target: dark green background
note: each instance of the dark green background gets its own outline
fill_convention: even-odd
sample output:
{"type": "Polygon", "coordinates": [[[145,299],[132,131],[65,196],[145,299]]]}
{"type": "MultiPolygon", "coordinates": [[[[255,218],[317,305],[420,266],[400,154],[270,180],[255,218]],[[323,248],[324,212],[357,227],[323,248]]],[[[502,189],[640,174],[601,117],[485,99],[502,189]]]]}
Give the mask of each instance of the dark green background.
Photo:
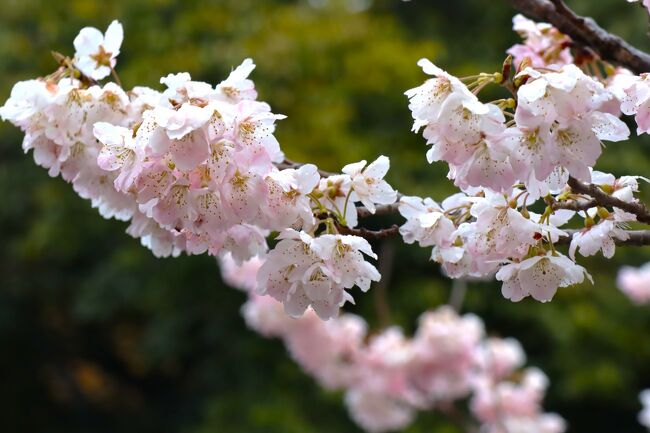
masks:
{"type": "MultiPolygon", "coordinates": [[[[104,220],[61,179],[52,179],[20,150],[21,133],[9,124],[0,125],[0,431],[8,433],[254,432],[273,433],[359,431],[347,417],[339,394],[324,392],[288,358],[280,341],[267,340],[246,329],[238,312],[245,295],[222,285],[214,259],[204,256],[159,260],[124,233],[125,223],[104,220]]],[[[263,0],[194,1],[150,0],[0,0],[0,100],[8,97],[12,83],[52,72],[51,48],[71,55],[74,35],[86,24],[104,29],[114,17],[122,21],[127,35],[117,67],[125,86],[157,85],[160,75],[187,70],[197,79],[217,83],[247,55],[259,65],[253,74],[262,99],[289,118],[280,122],[277,135],[288,157],[336,170],[346,163],[388,154],[393,164],[388,180],[402,192],[442,198],[452,191],[444,164],[427,165],[423,139],[409,132],[411,121],[403,91],[422,83],[424,76],[414,63],[425,56],[458,75],[497,71],[507,48],[519,39],[510,29],[513,10],[502,0],[376,0],[369,10],[356,14],[346,9],[344,0],[315,1],[263,0]]],[[[473,284],[464,307],[484,318],[490,334],[520,338],[532,363],[544,369],[552,380],[546,407],[567,417],[572,433],[643,432],[636,420],[639,390],[650,386],[650,309],[633,306],[614,286],[616,270],[621,264],[641,264],[650,260],[649,248],[626,248],[610,262],[599,257],[581,261],[593,272],[596,284],[561,290],[550,305],[527,300],[514,305],[501,297],[497,284],[473,284]]],[[[448,300],[450,284],[428,260],[429,249],[399,245],[389,289],[393,320],[411,331],[419,314],[448,300]]],[[[648,50],[647,17],[642,9],[623,0],[570,1],[577,10],[594,15],[605,26],[648,50]]],[[[619,174],[650,174],[650,141],[647,137],[609,146],[598,167],[619,174]]],[[[408,432],[455,432],[454,428],[435,414],[422,414],[408,432]]],[[[360,296],[354,310],[376,325],[372,293],[360,296]]]]}

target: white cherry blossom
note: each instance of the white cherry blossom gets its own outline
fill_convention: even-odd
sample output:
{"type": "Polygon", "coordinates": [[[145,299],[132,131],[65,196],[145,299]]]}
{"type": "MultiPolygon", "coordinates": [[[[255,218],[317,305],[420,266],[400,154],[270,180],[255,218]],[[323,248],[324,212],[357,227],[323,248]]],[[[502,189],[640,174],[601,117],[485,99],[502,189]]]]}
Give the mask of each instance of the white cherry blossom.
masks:
{"type": "Polygon", "coordinates": [[[371,213],[375,212],[375,204],[390,204],[394,203],[397,197],[397,193],[393,189],[383,178],[387,173],[390,165],[389,158],[382,155],[366,166],[366,160],[344,166],[342,172],[350,176],[351,183],[355,196],[352,200],[361,202],[371,213]]]}
{"type": "Polygon", "coordinates": [[[100,80],[108,76],[115,66],[117,57],[120,53],[120,49],[123,39],[123,27],[118,21],[113,20],[103,35],[98,29],[91,27],[86,27],[82,29],[74,41],[75,52],[75,66],[85,75],[95,80],[100,80]]]}
{"type": "Polygon", "coordinates": [[[548,302],[553,298],[558,288],[578,284],[584,281],[585,276],[593,283],[591,277],[582,266],[578,265],[564,255],[548,252],[544,255],[537,255],[518,262],[505,265],[496,274],[497,280],[502,281],[502,294],[506,298],[516,302],[529,295],[540,302],[548,302]]]}

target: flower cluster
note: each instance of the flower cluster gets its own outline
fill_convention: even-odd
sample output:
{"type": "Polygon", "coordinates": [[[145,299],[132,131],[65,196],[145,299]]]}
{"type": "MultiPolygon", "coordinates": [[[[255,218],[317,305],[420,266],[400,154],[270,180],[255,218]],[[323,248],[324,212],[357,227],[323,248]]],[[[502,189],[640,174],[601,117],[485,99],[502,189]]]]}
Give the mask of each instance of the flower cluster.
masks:
{"type": "Polygon", "coordinates": [[[365,239],[355,236],[326,234],[315,238],[304,232],[288,229],[279,236],[280,241],[267,256],[265,264],[261,267],[258,277],[261,289],[260,294],[268,294],[284,304],[286,312],[293,317],[300,317],[310,305],[322,319],[327,319],[336,315],[340,306],[347,301],[352,301],[352,297],[344,290],[356,285],[366,292],[370,287],[371,281],[379,281],[380,275],[376,268],[364,260],[364,254],[376,258],[369,244],[365,239]]]}
{"type": "Polygon", "coordinates": [[[365,291],[381,277],[373,265],[365,261],[363,254],[376,258],[369,244],[362,237],[339,234],[339,229],[351,229],[357,225],[357,205],[362,205],[373,214],[376,205],[392,204],[398,195],[384,179],[390,165],[385,155],[370,164],[363,161],[345,166],[341,173],[323,177],[313,164],[297,166],[288,165],[274,133],[276,121],[285,117],[272,112],[269,105],[258,100],[254,84],[248,77],[256,65],[248,58],[217,86],[192,80],[188,73],[171,74],[159,80],[165,87],[162,91],[138,86],[127,92],[113,82],[102,86],[95,81],[112,74],[119,83],[115,68],[123,37],[122,25],[115,20],[104,34],[93,28],[83,28],[73,43],[77,51],[73,58],[56,55],[63,66],[46,78],[16,83],[0,115],[25,131],[24,150],[33,150],[34,160],[53,176],[61,175],[82,197],[90,199],[104,217],[132,221],[126,232],[138,238],[158,256],[193,254],[230,255],[239,262],[268,254],[267,238],[272,232],[282,232],[278,246],[267,255],[263,285],[293,316],[300,316],[310,304],[324,319],[337,315],[339,306],[352,297],[344,290],[356,285],[365,291]]]}
{"type": "Polygon", "coordinates": [[[352,418],[368,432],[382,432],[402,429],[409,425],[419,410],[449,411],[454,402],[470,397],[470,413],[486,432],[562,433],[565,429],[564,421],[558,415],[542,413],[541,404],[547,384],[547,378],[537,369],[518,371],[525,361],[525,355],[519,343],[514,339],[486,338],[483,324],[479,318],[471,314],[460,316],[447,306],[425,313],[420,317],[418,329],[412,338],[406,337],[398,327],[391,327],[370,336],[364,319],[351,314],[345,314],[323,323],[312,310],[298,319],[288,318],[281,304],[268,296],[261,296],[250,286],[256,271],[262,272],[266,264],[259,261],[246,262],[239,267],[230,256],[220,259],[224,280],[232,285],[249,291],[249,301],[241,308],[248,326],[265,336],[281,338],[296,362],[325,388],[345,390],[345,401],[352,418]]]}
{"type": "Polygon", "coordinates": [[[537,23],[519,14],[513,18],[513,29],[523,38],[523,43],[512,46],[507,52],[513,56],[515,65],[519,66],[525,58],[534,67],[545,67],[551,65],[561,66],[573,63],[573,57],[570,52],[571,40],[569,37],[561,33],[551,25],[547,23],[537,23]]]}
{"type": "Polygon", "coordinates": [[[589,75],[572,62],[567,38],[547,24],[537,24],[518,15],[514,20],[516,30],[525,36],[525,44],[511,48],[516,61],[506,60],[503,71],[458,78],[441,69],[425,58],[417,63],[431,78],[421,85],[406,92],[414,121],[413,131],[420,131],[430,147],[427,153],[428,162],[443,161],[450,167],[448,176],[461,191],[438,204],[430,198],[401,197],[398,209],[407,222],[399,229],[404,241],[433,247],[431,256],[451,278],[495,276],[502,283],[502,294],[515,302],[529,296],[544,302],[551,300],[558,289],[591,280],[585,269],[575,263],[576,255],[591,256],[600,251],[608,259],[614,255],[616,242],[629,240],[628,225],[637,221],[637,215],[613,205],[605,206],[572,189],[571,183],[589,184],[616,201],[632,204],[637,202],[639,176],[616,177],[593,169],[602,151],[603,141],[617,142],[628,139],[630,133],[620,114],[636,115],[639,133],[646,132],[649,81],[645,75],[638,77],[623,69],[606,68],[612,74],[607,78],[589,75]],[[514,97],[484,103],[477,96],[490,83],[503,85],[514,97]],[[557,250],[556,243],[571,239],[568,257],[557,250]],[[582,218],[583,228],[569,232],[565,227],[582,218]]]}

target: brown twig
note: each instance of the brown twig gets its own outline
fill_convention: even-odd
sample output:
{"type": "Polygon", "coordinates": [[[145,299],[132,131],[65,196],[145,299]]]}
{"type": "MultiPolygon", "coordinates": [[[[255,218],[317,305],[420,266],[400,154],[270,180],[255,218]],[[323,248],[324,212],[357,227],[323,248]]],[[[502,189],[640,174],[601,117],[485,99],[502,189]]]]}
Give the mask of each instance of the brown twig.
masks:
{"type": "MultiPolygon", "coordinates": [[[[621,246],[646,246],[650,245],[650,230],[637,230],[635,231],[628,231],[627,233],[629,237],[627,240],[615,239],[616,245],[621,246]]],[[[563,230],[569,235],[560,237],[558,242],[556,242],[556,245],[568,245],[571,241],[574,234],[580,232],[580,229],[571,229],[567,230],[563,230]]]]}
{"type": "Polygon", "coordinates": [[[597,201],[594,199],[586,201],[556,201],[552,202],[551,207],[553,210],[557,210],[562,209],[576,211],[585,211],[598,205],[597,201]]]}
{"type": "Polygon", "coordinates": [[[389,205],[383,205],[377,206],[374,214],[370,212],[367,208],[363,207],[357,207],[358,218],[365,218],[374,215],[385,215],[394,214],[398,213],[399,200],[403,195],[398,193],[397,202],[389,205]]]}
{"type": "Polygon", "coordinates": [[[569,177],[568,185],[570,186],[573,192],[587,195],[593,198],[596,204],[600,206],[615,207],[635,215],[638,221],[646,224],[650,224],[650,213],[644,204],[639,201],[627,202],[623,201],[604,192],[597,186],[593,184],[585,184],[572,177],[569,177]]]}
{"type": "Polygon", "coordinates": [[[399,234],[399,226],[395,224],[390,227],[385,229],[375,230],[367,229],[362,227],[356,228],[350,228],[342,226],[337,226],[337,228],[341,234],[356,235],[364,238],[370,240],[375,240],[384,239],[400,235],[399,234]]]}
{"type": "Polygon", "coordinates": [[[562,0],[508,0],[513,7],[529,17],[539,21],[545,21],[551,24],[570,37],[577,43],[593,49],[602,59],[624,66],[638,74],[650,71],[650,54],[636,48],[621,38],[608,32],[598,25],[592,18],[579,16],[567,6],[562,0]]]}

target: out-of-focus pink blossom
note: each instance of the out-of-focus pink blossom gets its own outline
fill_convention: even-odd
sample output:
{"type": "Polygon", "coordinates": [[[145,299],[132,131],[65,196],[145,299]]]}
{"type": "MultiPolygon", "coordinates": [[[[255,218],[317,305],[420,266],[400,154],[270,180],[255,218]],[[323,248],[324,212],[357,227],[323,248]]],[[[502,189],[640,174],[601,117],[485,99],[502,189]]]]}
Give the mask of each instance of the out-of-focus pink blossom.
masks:
{"type": "Polygon", "coordinates": [[[617,284],[620,290],[630,298],[635,303],[640,305],[650,303],[650,263],[638,268],[626,266],[620,269],[617,278],[617,284]]]}

